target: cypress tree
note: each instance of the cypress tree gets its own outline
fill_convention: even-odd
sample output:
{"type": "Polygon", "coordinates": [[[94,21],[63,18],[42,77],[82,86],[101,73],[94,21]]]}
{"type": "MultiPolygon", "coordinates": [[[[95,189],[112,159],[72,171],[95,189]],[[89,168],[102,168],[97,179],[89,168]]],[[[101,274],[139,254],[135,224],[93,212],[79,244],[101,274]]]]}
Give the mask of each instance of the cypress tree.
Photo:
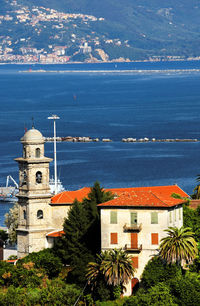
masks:
{"type": "Polygon", "coordinates": [[[54,248],[57,254],[62,260],[64,264],[69,264],[72,270],[70,272],[68,276],[68,281],[81,285],[86,281],[85,275],[88,262],[96,260],[95,259],[96,254],[100,252],[101,245],[100,236],[100,219],[97,204],[105,202],[113,198],[112,194],[109,192],[105,192],[98,182],[96,182],[87,197],[81,203],[75,200],[71,208],[67,217],[64,222],[64,229],[63,227],[65,233],[62,238],[59,239],[54,248]]]}

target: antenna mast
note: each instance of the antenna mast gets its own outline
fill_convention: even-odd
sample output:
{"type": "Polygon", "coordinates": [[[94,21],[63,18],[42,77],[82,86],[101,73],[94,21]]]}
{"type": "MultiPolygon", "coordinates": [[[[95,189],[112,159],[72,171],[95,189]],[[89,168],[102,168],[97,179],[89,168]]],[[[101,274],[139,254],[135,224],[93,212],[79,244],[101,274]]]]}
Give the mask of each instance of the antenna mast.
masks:
{"type": "Polygon", "coordinates": [[[55,194],[57,194],[58,187],[56,186],[58,186],[57,181],[57,159],[56,144],[56,120],[61,118],[56,115],[53,115],[47,118],[50,119],[54,121],[54,172],[55,188],[55,194]]]}

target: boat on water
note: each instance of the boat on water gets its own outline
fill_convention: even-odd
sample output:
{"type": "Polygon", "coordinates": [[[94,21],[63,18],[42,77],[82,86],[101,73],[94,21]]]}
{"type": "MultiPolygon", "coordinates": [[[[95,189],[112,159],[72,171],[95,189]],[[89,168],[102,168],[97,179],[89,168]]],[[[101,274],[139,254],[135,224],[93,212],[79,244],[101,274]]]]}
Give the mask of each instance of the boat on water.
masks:
{"type": "Polygon", "coordinates": [[[16,194],[18,193],[18,189],[19,187],[17,183],[12,177],[13,176],[9,175],[8,174],[6,182],[6,186],[4,187],[0,187],[0,201],[5,202],[16,202],[17,200],[16,194]],[[9,183],[10,179],[14,184],[14,186],[10,186],[9,183]]]}
{"type": "MultiPolygon", "coordinates": [[[[50,178],[49,183],[50,190],[52,194],[55,194],[55,180],[52,176],[52,178],[50,178]]],[[[61,180],[59,179],[57,179],[57,193],[59,193],[65,191],[65,189],[63,185],[62,184],[61,180]]]]}
{"type": "MultiPolygon", "coordinates": [[[[10,176],[7,176],[7,179],[6,186],[0,187],[0,201],[3,202],[17,202],[17,198],[16,195],[18,192],[19,191],[17,182],[10,176]],[[10,179],[14,182],[15,186],[10,186],[9,183],[9,179],[10,179]]],[[[49,186],[50,188],[51,194],[55,195],[55,181],[53,177],[52,177],[49,182],[49,186]]],[[[59,193],[65,191],[65,188],[64,188],[60,179],[57,179],[57,193],[59,193]]]]}

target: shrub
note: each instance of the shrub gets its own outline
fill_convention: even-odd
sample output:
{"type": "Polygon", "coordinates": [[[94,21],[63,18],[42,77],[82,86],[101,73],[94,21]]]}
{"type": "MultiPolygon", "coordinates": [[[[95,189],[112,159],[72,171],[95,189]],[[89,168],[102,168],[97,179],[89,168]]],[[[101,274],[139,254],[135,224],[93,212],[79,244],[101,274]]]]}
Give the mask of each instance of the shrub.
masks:
{"type": "Polygon", "coordinates": [[[170,292],[170,288],[164,283],[158,283],[158,284],[150,288],[146,293],[144,289],[139,289],[139,290],[136,295],[129,298],[125,300],[124,306],[130,306],[134,305],[141,306],[145,305],[160,306],[166,306],[164,305],[171,306],[175,306],[174,299],[170,292]]]}
{"type": "Polygon", "coordinates": [[[2,293],[0,293],[0,306],[10,306],[10,305],[14,306],[18,306],[23,305],[24,299],[24,289],[20,288],[15,288],[12,286],[10,286],[7,291],[8,292],[2,293]]]}
{"type": "Polygon", "coordinates": [[[168,280],[177,276],[178,276],[182,275],[181,268],[174,264],[170,265],[165,264],[160,257],[153,257],[146,265],[142,274],[141,281],[141,286],[142,286],[147,289],[157,284],[157,283],[164,282],[168,280]]]}
{"type": "Polygon", "coordinates": [[[17,266],[19,267],[23,265],[25,263],[32,262],[35,264],[35,268],[39,269],[43,269],[50,279],[51,278],[56,277],[61,272],[62,266],[61,260],[57,257],[51,249],[46,249],[39,252],[34,252],[25,257],[17,262],[17,266]]]}
{"type": "Polygon", "coordinates": [[[200,285],[200,281],[191,273],[189,273],[184,276],[180,277],[176,277],[170,280],[169,283],[172,295],[175,297],[175,301],[176,301],[178,305],[185,306],[187,306],[200,305],[200,289],[199,291],[200,285]]]}
{"type": "Polygon", "coordinates": [[[12,265],[6,262],[2,261],[0,261],[0,285],[3,286],[8,286],[12,284],[12,276],[15,270],[15,267],[12,265]]]}

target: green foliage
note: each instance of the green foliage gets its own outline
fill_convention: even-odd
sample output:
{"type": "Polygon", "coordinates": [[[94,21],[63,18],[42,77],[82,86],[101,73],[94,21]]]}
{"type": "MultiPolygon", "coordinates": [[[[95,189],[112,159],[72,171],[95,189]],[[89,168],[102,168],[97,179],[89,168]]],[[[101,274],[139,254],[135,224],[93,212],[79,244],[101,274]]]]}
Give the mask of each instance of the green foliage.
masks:
{"type": "Polygon", "coordinates": [[[167,263],[175,263],[179,264],[183,266],[186,262],[187,264],[191,264],[192,262],[196,257],[198,253],[197,244],[194,238],[194,234],[191,230],[191,228],[187,228],[181,227],[182,228],[173,227],[169,227],[166,231],[168,235],[165,237],[161,239],[161,242],[159,248],[159,254],[163,259],[167,261],[167,263]]]}
{"type": "Polygon", "coordinates": [[[9,263],[5,262],[0,262],[0,285],[3,286],[8,287],[12,285],[12,286],[17,287],[24,287],[22,288],[28,287],[35,288],[39,286],[42,282],[42,273],[36,269],[35,270],[34,265],[33,263],[25,264],[19,267],[17,267],[9,263]]]}
{"type": "Polygon", "coordinates": [[[101,301],[103,302],[99,301],[96,301],[95,305],[98,306],[120,306],[124,305],[124,300],[122,299],[117,299],[119,300],[109,301],[101,301]]]}
{"type": "Polygon", "coordinates": [[[44,270],[46,275],[50,278],[56,277],[61,271],[63,265],[62,265],[61,261],[54,253],[52,249],[45,249],[41,251],[36,253],[35,251],[22,259],[18,260],[17,265],[18,267],[22,267],[24,263],[26,263],[33,262],[36,269],[42,269],[44,270]]]}
{"type": "Polygon", "coordinates": [[[10,255],[8,258],[8,260],[17,260],[17,255],[10,255]]]}
{"type": "Polygon", "coordinates": [[[184,227],[190,227],[193,232],[195,233],[194,236],[196,241],[199,242],[200,242],[200,208],[195,209],[197,210],[191,209],[190,208],[190,207],[184,205],[183,210],[183,223],[184,227]]]}
{"type": "Polygon", "coordinates": [[[171,196],[172,197],[176,199],[182,199],[182,198],[179,194],[175,193],[172,193],[171,196]]]}
{"type": "Polygon", "coordinates": [[[146,265],[142,274],[141,281],[141,286],[147,289],[161,282],[165,282],[172,278],[172,279],[182,274],[181,269],[180,267],[174,264],[170,265],[168,265],[159,257],[153,257],[146,265]]]}
{"type": "Polygon", "coordinates": [[[200,305],[200,289],[199,291],[200,285],[200,281],[190,273],[189,273],[184,276],[180,277],[172,278],[169,282],[171,293],[175,298],[176,303],[179,305],[187,306],[200,305]]]}
{"type": "Polygon", "coordinates": [[[8,292],[2,293],[4,292],[0,292],[0,306],[16,306],[23,305],[24,303],[24,289],[22,288],[16,288],[12,286],[10,286],[7,291],[8,292]]]}
{"type": "Polygon", "coordinates": [[[99,278],[98,283],[98,285],[93,288],[92,292],[92,296],[95,301],[107,301],[113,298],[112,293],[112,287],[107,285],[105,279],[103,278],[99,278]]]}
{"type": "Polygon", "coordinates": [[[192,199],[199,199],[200,197],[200,175],[197,175],[196,182],[198,183],[195,187],[193,191],[193,194],[191,195],[192,199]]]}
{"type": "Polygon", "coordinates": [[[17,241],[17,237],[16,230],[18,226],[18,212],[19,208],[18,203],[15,203],[13,207],[11,208],[10,208],[9,212],[5,214],[5,225],[7,226],[8,230],[8,234],[10,243],[15,244],[17,241]]]}
{"type": "Polygon", "coordinates": [[[114,299],[119,299],[121,295],[122,291],[122,289],[120,285],[118,285],[114,287],[113,290],[113,295],[114,299]]]}
{"type": "Polygon", "coordinates": [[[2,261],[0,261],[0,286],[8,286],[12,284],[12,274],[14,273],[15,269],[16,268],[12,265],[6,262],[2,261]]]}
{"type": "MultiPolygon", "coordinates": [[[[99,47],[109,54],[111,60],[118,57],[128,58],[136,60],[146,59],[152,55],[167,55],[198,56],[200,53],[200,47],[198,42],[199,34],[199,8],[197,4],[197,0],[187,0],[177,1],[169,0],[166,6],[163,1],[157,0],[152,1],[144,0],[137,0],[133,1],[127,0],[122,1],[110,0],[92,0],[88,6],[88,0],[22,0],[18,0],[17,3],[30,8],[33,6],[43,7],[56,9],[60,12],[89,14],[97,17],[102,17],[106,20],[89,22],[84,22],[78,18],[72,21],[59,21],[64,26],[58,30],[54,28],[58,21],[46,22],[39,21],[36,27],[32,27],[30,22],[17,22],[16,15],[12,21],[6,21],[2,20],[0,31],[0,36],[7,36],[11,37],[12,47],[19,54],[20,48],[28,44],[20,41],[21,36],[29,40],[28,45],[39,49],[44,48],[45,51],[49,50],[48,45],[67,45],[69,55],[74,55],[73,60],[84,60],[87,58],[82,54],[73,52],[73,49],[78,50],[82,39],[87,39],[92,43],[95,37],[99,38],[100,43],[99,47]],[[106,39],[113,39],[118,39],[123,43],[119,46],[114,43],[105,44],[106,39]],[[78,39],[72,43],[70,34],[74,33],[78,39]],[[40,30],[39,34],[36,29],[40,30]],[[124,42],[128,40],[128,44],[124,42]]],[[[9,2],[1,1],[1,15],[8,11],[10,16],[12,7],[9,2]]]]}
{"type": "Polygon", "coordinates": [[[65,234],[56,244],[54,248],[57,254],[61,259],[64,264],[70,265],[71,270],[68,275],[68,281],[76,284],[83,285],[86,281],[85,275],[86,273],[86,267],[89,262],[94,260],[95,256],[100,250],[100,223],[99,212],[96,204],[107,201],[113,197],[110,193],[103,191],[98,182],[96,182],[87,197],[81,203],[76,200],[73,204],[70,210],[67,218],[64,223],[64,230],[65,234]]]}
{"type": "Polygon", "coordinates": [[[8,235],[6,231],[2,230],[0,230],[0,240],[2,240],[5,244],[8,239],[8,235]]]}
{"type": "Polygon", "coordinates": [[[51,306],[57,305],[70,306],[74,305],[75,302],[79,296],[81,292],[75,285],[68,285],[58,281],[59,282],[54,282],[49,284],[46,288],[42,289],[40,295],[41,295],[40,302],[41,305],[53,305],[51,306]]]}
{"type": "Polygon", "coordinates": [[[104,300],[105,294],[100,291],[102,288],[105,292],[106,287],[107,289],[107,295],[111,295],[109,291],[112,290],[112,295],[111,297],[115,299],[119,298],[124,288],[124,285],[128,283],[130,279],[134,276],[134,270],[131,259],[128,254],[120,249],[116,249],[108,251],[102,251],[97,257],[96,262],[90,262],[88,265],[88,269],[87,276],[88,282],[91,287],[93,292],[93,296],[95,300],[99,298],[100,300],[104,300]]]}
{"type": "Polygon", "coordinates": [[[50,305],[52,306],[57,305],[62,306],[60,305],[66,306],[64,305],[70,306],[74,304],[81,292],[73,285],[68,285],[58,279],[57,281],[47,283],[47,287],[37,288],[26,288],[28,289],[21,288],[17,288],[10,286],[7,291],[0,292],[0,306],[13,305],[11,306],[32,305],[50,305]]]}
{"type": "Polygon", "coordinates": [[[143,290],[139,290],[136,295],[129,298],[125,300],[124,306],[129,306],[136,305],[140,306],[147,305],[158,306],[163,306],[167,305],[172,306],[178,305],[174,303],[174,297],[172,296],[170,292],[170,288],[164,283],[158,283],[158,284],[152,287],[146,292],[143,290]]]}

